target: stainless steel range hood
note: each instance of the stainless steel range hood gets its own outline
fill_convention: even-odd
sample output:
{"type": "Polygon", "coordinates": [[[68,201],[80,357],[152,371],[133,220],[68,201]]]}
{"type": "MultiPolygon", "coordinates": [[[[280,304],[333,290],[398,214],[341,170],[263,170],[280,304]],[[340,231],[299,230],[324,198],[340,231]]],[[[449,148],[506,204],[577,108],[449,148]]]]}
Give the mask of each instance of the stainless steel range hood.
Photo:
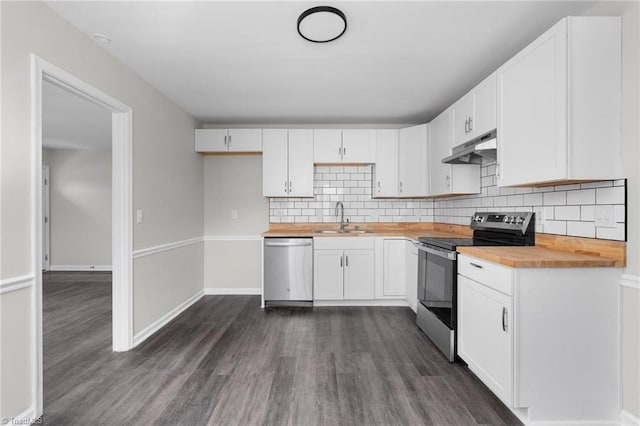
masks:
{"type": "Polygon", "coordinates": [[[457,164],[481,164],[484,157],[489,161],[495,160],[497,156],[497,140],[496,138],[497,132],[494,130],[463,144],[457,146],[452,149],[452,155],[442,159],[442,163],[457,164]]]}

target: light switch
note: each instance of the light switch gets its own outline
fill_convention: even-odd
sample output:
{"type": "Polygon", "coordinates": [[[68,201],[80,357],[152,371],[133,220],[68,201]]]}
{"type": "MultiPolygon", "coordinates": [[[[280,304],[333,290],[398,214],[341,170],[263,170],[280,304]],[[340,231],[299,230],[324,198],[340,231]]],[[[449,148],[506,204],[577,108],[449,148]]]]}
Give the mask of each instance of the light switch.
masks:
{"type": "Polygon", "coordinates": [[[616,228],[615,210],[613,206],[609,205],[604,205],[600,206],[595,206],[595,226],[599,227],[616,228]]]}
{"type": "Polygon", "coordinates": [[[234,220],[238,219],[238,211],[236,210],[232,210],[231,213],[231,219],[234,220]]]}
{"type": "Polygon", "coordinates": [[[143,223],[144,217],[143,210],[141,209],[137,210],[136,211],[136,223],[139,224],[143,223]]]}

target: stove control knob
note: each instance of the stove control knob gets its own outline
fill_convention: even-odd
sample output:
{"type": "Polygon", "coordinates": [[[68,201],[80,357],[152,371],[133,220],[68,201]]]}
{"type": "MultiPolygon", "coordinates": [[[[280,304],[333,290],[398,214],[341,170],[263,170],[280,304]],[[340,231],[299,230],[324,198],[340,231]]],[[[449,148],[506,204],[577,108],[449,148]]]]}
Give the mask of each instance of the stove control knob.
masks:
{"type": "Polygon", "coordinates": [[[515,220],[515,216],[510,216],[509,221],[510,224],[514,224],[515,220]]]}
{"type": "Polygon", "coordinates": [[[504,224],[505,223],[508,223],[509,221],[509,217],[505,215],[503,219],[504,224]]]}
{"type": "Polygon", "coordinates": [[[519,225],[523,224],[524,220],[524,218],[519,216],[517,217],[516,218],[516,224],[519,225]]]}

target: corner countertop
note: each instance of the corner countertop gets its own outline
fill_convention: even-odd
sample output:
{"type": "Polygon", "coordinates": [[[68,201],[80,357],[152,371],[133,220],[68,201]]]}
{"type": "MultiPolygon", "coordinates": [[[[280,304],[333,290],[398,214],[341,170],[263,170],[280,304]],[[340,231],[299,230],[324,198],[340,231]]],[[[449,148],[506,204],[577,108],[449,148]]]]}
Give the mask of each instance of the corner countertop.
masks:
{"type": "Polygon", "coordinates": [[[510,267],[517,268],[572,268],[595,267],[623,267],[617,259],[580,253],[570,252],[538,246],[514,247],[497,247],[493,246],[489,247],[459,247],[458,252],[462,254],[471,256],[510,267]]]}
{"type": "Polygon", "coordinates": [[[422,237],[441,238],[471,238],[472,234],[471,229],[467,226],[426,223],[392,223],[388,224],[350,224],[346,229],[353,230],[366,230],[366,233],[327,233],[317,232],[320,230],[335,230],[340,227],[336,224],[308,224],[272,225],[270,229],[261,235],[266,238],[275,237],[292,237],[290,238],[301,237],[396,237],[412,239],[417,239],[422,237]]]}

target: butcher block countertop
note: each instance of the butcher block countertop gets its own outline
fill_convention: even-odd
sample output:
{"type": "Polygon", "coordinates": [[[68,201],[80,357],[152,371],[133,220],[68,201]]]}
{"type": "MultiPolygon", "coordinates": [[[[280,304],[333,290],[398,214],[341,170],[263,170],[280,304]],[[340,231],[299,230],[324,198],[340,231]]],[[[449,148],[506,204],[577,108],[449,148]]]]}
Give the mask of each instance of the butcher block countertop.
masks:
{"type": "Polygon", "coordinates": [[[459,247],[457,251],[462,254],[497,263],[510,267],[519,268],[567,268],[590,267],[612,267],[621,266],[616,259],[564,251],[537,246],[530,246],[526,247],[459,247]]]}
{"type": "Polygon", "coordinates": [[[339,224],[332,223],[328,224],[321,224],[271,224],[270,229],[262,234],[263,237],[373,237],[400,237],[413,239],[417,239],[422,237],[443,238],[457,238],[472,237],[472,230],[467,226],[427,223],[359,223],[349,224],[345,229],[352,230],[366,230],[366,233],[323,233],[317,231],[324,230],[335,230],[339,229],[339,224]]]}
{"type": "MultiPolygon", "coordinates": [[[[571,237],[538,233],[536,237],[536,246],[522,247],[513,246],[505,247],[486,246],[472,247],[459,247],[457,252],[514,268],[561,268],[584,267],[626,267],[626,243],[621,241],[601,240],[589,238],[571,237]]],[[[366,233],[346,233],[334,234],[316,232],[323,229],[339,229],[339,224],[272,224],[267,232],[263,233],[263,237],[399,237],[415,239],[426,237],[460,238],[473,236],[470,226],[453,225],[438,223],[402,223],[350,224],[346,229],[359,229],[371,231],[366,233]]]]}

